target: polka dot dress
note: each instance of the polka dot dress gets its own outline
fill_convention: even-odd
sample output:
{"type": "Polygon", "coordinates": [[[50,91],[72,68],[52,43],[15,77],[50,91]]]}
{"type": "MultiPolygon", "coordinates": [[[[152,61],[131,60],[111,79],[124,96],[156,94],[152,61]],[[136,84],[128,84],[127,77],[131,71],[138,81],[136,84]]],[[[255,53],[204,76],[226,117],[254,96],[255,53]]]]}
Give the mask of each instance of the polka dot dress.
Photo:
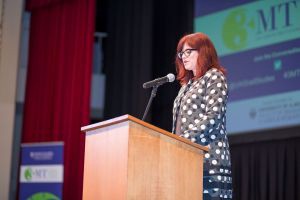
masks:
{"type": "Polygon", "coordinates": [[[226,132],[226,105],[228,92],[226,78],[221,72],[213,68],[206,72],[204,76],[194,81],[190,80],[187,85],[182,86],[174,102],[173,113],[173,125],[172,132],[201,145],[207,146],[208,145],[210,149],[208,153],[205,154],[204,163],[203,186],[203,199],[206,200],[232,199],[232,189],[231,166],[229,147],[226,132]]]}

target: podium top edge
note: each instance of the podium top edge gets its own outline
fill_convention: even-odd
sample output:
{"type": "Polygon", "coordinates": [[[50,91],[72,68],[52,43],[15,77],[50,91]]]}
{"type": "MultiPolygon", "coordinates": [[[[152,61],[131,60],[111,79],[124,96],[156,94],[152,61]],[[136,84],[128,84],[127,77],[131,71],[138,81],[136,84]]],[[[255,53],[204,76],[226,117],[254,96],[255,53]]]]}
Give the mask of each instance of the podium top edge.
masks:
{"type": "MultiPolygon", "coordinates": [[[[124,115],[107,120],[93,124],[81,127],[81,131],[85,132],[93,130],[104,127],[119,123],[130,120],[133,121],[140,120],[130,115],[126,114],[127,115],[124,115]]],[[[141,119],[140,121],[142,121],[141,119]]],[[[138,121],[137,123],[139,123],[138,121]]]]}
{"type": "Polygon", "coordinates": [[[132,121],[141,125],[147,127],[156,131],[160,133],[173,138],[180,141],[199,149],[200,149],[207,152],[210,149],[206,146],[202,146],[196,143],[191,142],[191,141],[184,138],[178,136],[165,130],[160,128],[141,120],[130,115],[126,114],[126,115],[121,116],[107,120],[93,124],[81,127],[81,131],[86,132],[94,130],[100,128],[120,123],[126,121],[132,121]]]}

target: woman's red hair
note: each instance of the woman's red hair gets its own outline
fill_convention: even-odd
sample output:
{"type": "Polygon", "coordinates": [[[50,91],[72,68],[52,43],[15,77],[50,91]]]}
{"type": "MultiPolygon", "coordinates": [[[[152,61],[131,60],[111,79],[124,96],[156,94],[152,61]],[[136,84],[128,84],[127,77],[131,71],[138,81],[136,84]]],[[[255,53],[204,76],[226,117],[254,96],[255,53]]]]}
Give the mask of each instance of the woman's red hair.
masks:
{"type": "Polygon", "coordinates": [[[185,36],[181,38],[177,46],[177,53],[181,52],[185,43],[186,44],[188,45],[192,48],[198,50],[198,58],[197,62],[196,75],[194,76],[192,71],[189,71],[184,68],[184,65],[181,59],[176,55],[176,59],[175,61],[177,73],[177,81],[178,79],[181,85],[186,84],[187,84],[190,79],[197,79],[203,76],[206,72],[212,68],[216,68],[224,74],[226,73],[226,71],[221,65],[220,67],[219,61],[216,50],[213,44],[207,35],[204,34],[199,32],[199,33],[190,34],[185,36]],[[202,62],[204,66],[200,66],[202,62]]]}

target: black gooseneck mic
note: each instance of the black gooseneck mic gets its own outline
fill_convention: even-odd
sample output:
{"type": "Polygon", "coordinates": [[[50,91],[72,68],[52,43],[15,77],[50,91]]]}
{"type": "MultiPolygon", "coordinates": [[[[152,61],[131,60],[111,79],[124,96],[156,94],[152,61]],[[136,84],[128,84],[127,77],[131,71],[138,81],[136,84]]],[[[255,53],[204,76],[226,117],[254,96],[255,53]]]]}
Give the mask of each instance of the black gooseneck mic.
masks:
{"type": "Polygon", "coordinates": [[[151,81],[147,82],[143,84],[143,88],[147,88],[152,87],[151,95],[149,100],[145,111],[142,120],[144,121],[149,109],[153,99],[156,95],[157,90],[159,86],[167,82],[173,82],[175,79],[175,75],[171,73],[170,72],[167,76],[155,79],[151,81]]]}
{"type": "Polygon", "coordinates": [[[167,82],[173,82],[175,79],[175,75],[171,73],[169,73],[169,74],[163,77],[155,79],[151,81],[147,82],[143,84],[143,88],[146,88],[144,89],[149,88],[155,86],[159,86],[167,82]]]}

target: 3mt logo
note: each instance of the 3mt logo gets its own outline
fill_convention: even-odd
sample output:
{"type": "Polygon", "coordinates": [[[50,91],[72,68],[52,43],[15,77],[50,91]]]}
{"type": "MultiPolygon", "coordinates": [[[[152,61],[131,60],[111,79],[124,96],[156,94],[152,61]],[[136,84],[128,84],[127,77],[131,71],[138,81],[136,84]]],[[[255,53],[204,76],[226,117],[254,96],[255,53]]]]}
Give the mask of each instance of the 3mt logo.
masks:
{"type": "Polygon", "coordinates": [[[285,1],[276,3],[276,1],[258,1],[256,4],[252,5],[252,9],[249,5],[246,10],[246,6],[238,8],[231,10],[225,18],[224,23],[222,29],[222,39],[225,46],[230,50],[235,51],[243,49],[254,44],[264,44],[264,40],[267,40],[273,43],[280,39],[281,37],[290,33],[291,28],[296,25],[297,27],[297,23],[298,18],[296,14],[299,10],[299,1],[285,1]]]}

